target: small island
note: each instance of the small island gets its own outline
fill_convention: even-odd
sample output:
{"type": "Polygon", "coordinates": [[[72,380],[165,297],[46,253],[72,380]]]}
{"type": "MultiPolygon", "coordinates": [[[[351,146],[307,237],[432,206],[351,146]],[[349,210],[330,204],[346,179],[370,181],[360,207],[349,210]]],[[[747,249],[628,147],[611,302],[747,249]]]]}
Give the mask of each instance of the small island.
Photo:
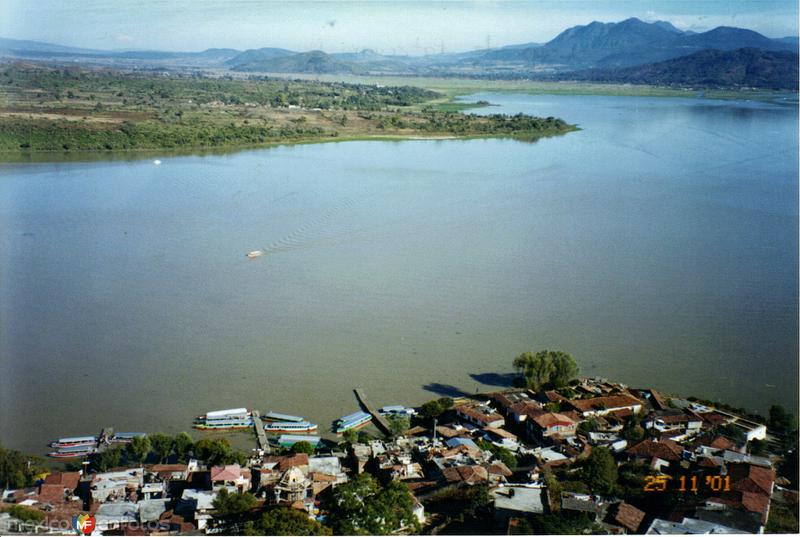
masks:
{"type": "Polygon", "coordinates": [[[488,105],[484,101],[475,105],[452,102],[443,94],[418,87],[276,79],[253,75],[211,77],[206,75],[162,72],[126,72],[106,69],[62,68],[13,64],[4,66],[0,72],[0,152],[13,156],[44,152],[182,150],[253,147],[282,143],[302,143],[346,140],[505,137],[529,141],[574,131],[576,127],[554,117],[543,118],[526,115],[477,115],[458,112],[463,108],[488,105]]]}
{"type": "MultiPolygon", "coordinates": [[[[295,435],[291,443],[265,442],[262,429],[251,452],[236,451],[219,432],[175,435],[134,433],[107,436],[104,428],[92,453],[57,464],[0,447],[0,482],[4,491],[0,512],[0,531],[41,531],[54,528],[69,529],[73,515],[84,511],[98,534],[129,529],[150,534],[344,535],[469,534],[772,533],[797,533],[797,421],[779,405],[770,406],[768,418],[707,399],[669,396],[650,387],[635,388],[599,377],[580,377],[577,362],[566,352],[545,350],[520,354],[512,362],[517,374],[495,375],[515,385],[484,394],[451,393],[412,408],[394,404],[374,410],[359,389],[354,391],[363,408],[382,424],[380,429],[349,429],[334,439],[295,435]]],[[[252,411],[250,426],[261,427],[260,413],[252,411]]],[[[292,416],[268,413],[282,420],[292,416]]]]}

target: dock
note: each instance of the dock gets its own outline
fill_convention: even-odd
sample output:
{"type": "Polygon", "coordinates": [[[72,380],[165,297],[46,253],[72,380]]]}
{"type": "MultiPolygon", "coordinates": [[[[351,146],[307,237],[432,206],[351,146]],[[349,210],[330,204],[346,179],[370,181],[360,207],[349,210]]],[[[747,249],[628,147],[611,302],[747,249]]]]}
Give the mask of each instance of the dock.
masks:
{"type": "Polygon", "coordinates": [[[385,434],[390,437],[394,436],[388,421],[369,403],[364,392],[359,388],[355,388],[354,392],[357,399],[364,411],[372,415],[374,424],[385,434]]]}
{"type": "Polygon", "coordinates": [[[261,419],[259,410],[253,410],[252,415],[255,431],[257,436],[258,444],[259,449],[263,450],[265,453],[269,454],[271,450],[268,441],[267,436],[265,432],[264,425],[261,419]]]}

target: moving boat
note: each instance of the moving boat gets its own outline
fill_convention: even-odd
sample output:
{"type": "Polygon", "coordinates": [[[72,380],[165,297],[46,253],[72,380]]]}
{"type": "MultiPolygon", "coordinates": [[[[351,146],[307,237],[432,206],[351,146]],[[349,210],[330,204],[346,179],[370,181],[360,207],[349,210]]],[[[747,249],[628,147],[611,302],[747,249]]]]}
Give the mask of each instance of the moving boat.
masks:
{"type": "Polygon", "coordinates": [[[254,424],[251,412],[245,408],[232,409],[216,411],[211,411],[196,418],[193,425],[194,428],[204,430],[215,429],[241,429],[253,427],[254,424]]]}
{"type": "Polygon", "coordinates": [[[348,430],[360,428],[370,423],[372,419],[371,415],[363,411],[359,411],[350,415],[345,416],[335,421],[334,428],[336,434],[341,434],[348,430]]]}
{"type": "Polygon", "coordinates": [[[262,250],[253,250],[255,251],[251,251],[246,254],[247,257],[252,259],[255,258],[262,256],[265,252],[262,250]]]}
{"type": "Polygon", "coordinates": [[[61,438],[56,441],[49,444],[50,447],[58,449],[75,447],[80,446],[96,446],[98,439],[94,436],[85,436],[81,437],[73,437],[61,438]]]}
{"type": "Polygon", "coordinates": [[[302,422],[306,420],[302,417],[296,416],[270,411],[261,417],[264,421],[282,422],[302,422]]]}
{"type": "Polygon", "coordinates": [[[318,425],[303,421],[298,422],[292,421],[276,421],[264,424],[264,428],[266,432],[282,432],[293,433],[313,432],[317,430],[318,425]]]}

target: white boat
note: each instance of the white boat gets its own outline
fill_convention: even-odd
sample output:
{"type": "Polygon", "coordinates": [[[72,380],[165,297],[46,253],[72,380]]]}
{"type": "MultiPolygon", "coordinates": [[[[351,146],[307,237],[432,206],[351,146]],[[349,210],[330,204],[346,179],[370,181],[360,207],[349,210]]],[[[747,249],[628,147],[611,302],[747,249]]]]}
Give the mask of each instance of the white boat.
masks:
{"type": "Polygon", "coordinates": [[[81,446],[75,446],[63,448],[60,448],[56,451],[49,453],[48,456],[54,458],[75,458],[87,456],[97,452],[97,448],[93,446],[88,446],[85,445],[81,446]]]}
{"type": "Polygon", "coordinates": [[[146,433],[132,432],[120,432],[113,435],[110,440],[111,443],[130,443],[134,438],[138,437],[142,437],[146,436],[146,433]]]}
{"type": "Polygon", "coordinates": [[[193,427],[197,429],[241,429],[253,427],[254,424],[251,412],[245,408],[236,408],[227,410],[213,411],[208,412],[204,415],[198,416],[195,420],[193,427]]]}
{"type": "Polygon", "coordinates": [[[291,421],[285,421],[283,422],[277,421],[264,424],[264,428],[266,432],[272,432],[276,433],[280,432],[291,433],[308,433],[316,431],[318,427],[316,424],[313,424],[306,421],[295,422],[291,421]]]}
{"type": "Polygon", "coordinates": [[[401,405],[389,405],[381,408],[377,411],[382,415],[387,416],[406,416],[410,417],[416,415],[417,411],[412,408],[408,408],[401,405]]]}
{"type": "Polygon", "coordinates": [[[335,421],[334,430],[337,434],[341,434],[345,431],[362,427],[370,423],[372,419],[371,415],[362,411],[360,411],[343,417],[335,421]]]}
{"type": "Polygon", "coordinates": [[[50,447],[58,449],[71,448],[82,446],[84,447],[89,446],[96,446],[98,439],[94,436],[85,436],[81,437],[73,437],[61,438],[56,441],[51,443],[50,447]]]}
{"type": "Polygon", "coordinates": [[[270,411],[261,417],[266,421],[296,422],[301,422],[306,420],[302,417],[296,416],[270,411]]]}
{"type": "Polygon", "coordinates": [[[253,250],[255,251],[251,251],[246,254],[247,257],[252,259],[255,258],[262,256],[265,252],[262,250],[253,250]]]}

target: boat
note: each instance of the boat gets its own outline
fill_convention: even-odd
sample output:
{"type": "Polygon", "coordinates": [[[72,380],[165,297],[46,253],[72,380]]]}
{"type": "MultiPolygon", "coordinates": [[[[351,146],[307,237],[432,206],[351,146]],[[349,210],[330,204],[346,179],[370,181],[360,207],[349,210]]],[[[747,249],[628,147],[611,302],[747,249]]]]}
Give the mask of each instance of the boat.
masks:
{"type": "Polygon", "coordinates": [[[252,259],[255,258],[262,256],[265,252],[262,250],[253,250],[255,251],[251,251],[246,254],[247,257],[252,259]]]}
{"type": "Polygon", "coordinates": [[[73,437],[61,438],[49,444],[50,447],[58,449],[66,448],[70,448],[78,446],[95,446],[99,440],[94,436],[84,436],[82,437],[73,437]]]}
{"type": "Polygon", "coordinates": [[[289,433],[296,432],[313,432],[317,430],[318,425],[303,421],[298,422],[290,421],[277,421],[264,424],[264,430],[267,432],[285,432],[289,433]]]}
{"type": "Polygon", "coordinates": [[[296,416],[270,411],[261,417],[263,420],[268,421],[293,422],[301,422],[306,420],[302,417],[296,416]]]}
{"type": "Polygon", "coordinates": [[[362,411],[360,411],[355,413],[345,416],[335,421],[334,426],[334,430],[337,434],[341,434],[348,430],[360,428],[370,423],[372,419],[371,415],[362,411]]]}
{"type": "Polygon", "coordinates": [[[87,456],[97,452],[97,448],[93,446],[75,446],[68,448],[62,448],[56,451],[49,453],[48,456],[54,458],[75,458],[87,456]]]}
{"type": "Polygon", "coordinates": [[[378,411],[381,415],[386,416],[405,416],[410,417],[416,415],[417,413],[416,409],[404,407],[403,405],[390,405],[380,408],[378,411]]]}
{"type": "Polygon", "coordinates": [[[245,408],[232,409],[216,411],[211,411],[196,418],[193,425],[194,428],[204,430],[231,429],[243,429],[253,427],[254,424],[251,412],[245,408]]]}
{"type": "Polygon", "coordinates": [[[295,435],[287,434],[285,435],[281,435],[278,440],[278,444],[283,447],[291,447],[295,444],[299,442],[307,442],[316,447],[320,443],[321,439],[319,436],[305,435],[295,435]]]}
{"type": "Polygon", "coordinates": [[[110,439],[110,443],[130,443],[134,438],[146,436],[146,433],[142,433],[136,432],[132,433],[128,432],[121,432],[113,435],[110,439]]]}

